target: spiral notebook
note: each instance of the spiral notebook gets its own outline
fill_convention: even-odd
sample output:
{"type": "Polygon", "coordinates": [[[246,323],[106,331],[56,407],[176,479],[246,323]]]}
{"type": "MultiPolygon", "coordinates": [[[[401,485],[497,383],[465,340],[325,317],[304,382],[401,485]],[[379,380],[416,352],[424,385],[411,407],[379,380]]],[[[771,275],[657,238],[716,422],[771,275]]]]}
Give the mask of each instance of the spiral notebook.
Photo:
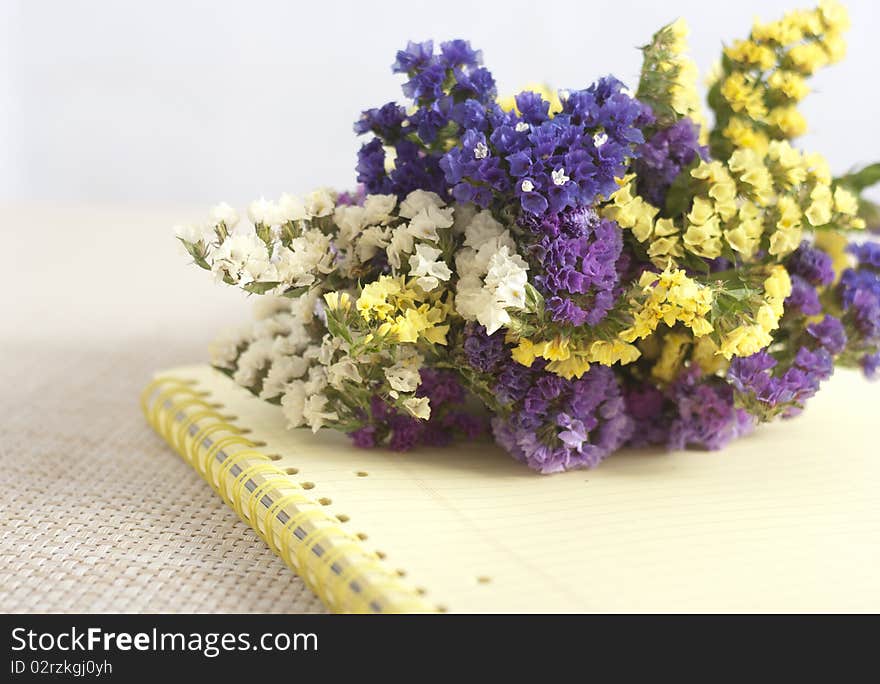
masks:
{"type": "Polygon", "coordinates": [[[800,419],[765,426],[721,452],[634,450],[617,453],[596,469],[543,477],[530,471],[488,442],[401,453],[351,448],[345,435],[286,429],[279,407],[261,401],[209,366],[189,366],[160,373],[143,393],[143,409],[152,426],[318,595],[333,611],[348,612],[871,611],[880,611],[880,456],[876,447],[876,389],[851,372],[839,371],[800,419]]]}

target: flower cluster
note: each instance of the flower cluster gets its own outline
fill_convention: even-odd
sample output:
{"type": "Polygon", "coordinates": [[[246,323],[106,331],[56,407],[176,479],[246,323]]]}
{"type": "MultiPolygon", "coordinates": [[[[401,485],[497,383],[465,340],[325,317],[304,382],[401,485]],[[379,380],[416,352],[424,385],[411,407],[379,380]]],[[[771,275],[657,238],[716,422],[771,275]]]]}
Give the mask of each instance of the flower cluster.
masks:
{"type": "Polygon", "coordinates": [[[796,416],[838,365],[861,367],[870,378],[880,369],[880,243],[852,236],[876,219],[878,210],[860,194],[880,177],[877,164],[834,179],[824,159],[791,144],[805,127],[796,105],[809,92],[806,77],[842,55],[846,13],[837,3],[823,0],[818,8],[754,26],[748,39],[729,44],[707,97],[716,122],[710,130],[697,93],[696,67],[687,55],[687,28],[681,20],[660,29],[643,49],[643,72],[634,90],[610,75],[578,89],[554,90],[540,84],[500,99],[480,53],[464,41],[411,43],[397,54],[392,71],[403,76],[403,100],[364,111],[354,129],[368,138],[357,155],[358,189],[344,194],[329,189],[250,203],[246,221],[228,204],[217,205],[204,224],[179,226],[176,233],[192,260],[220,281],[261,297],[255,322],[218,339],[211,348],[212,364],[262,399],[276,404],[291,427],[343,430],[357,446],[404,450],[490,435],[515,458],[543,474],[591,466],[625,446],[717,449],[766,420],[796,416]]]}

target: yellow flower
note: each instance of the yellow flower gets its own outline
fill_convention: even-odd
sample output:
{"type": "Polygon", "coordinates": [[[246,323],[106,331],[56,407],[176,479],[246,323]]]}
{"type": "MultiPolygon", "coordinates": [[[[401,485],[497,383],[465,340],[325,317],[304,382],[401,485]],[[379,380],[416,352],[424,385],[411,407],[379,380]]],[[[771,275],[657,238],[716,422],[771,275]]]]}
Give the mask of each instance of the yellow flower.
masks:
{"type": "Polygon", "coordinates": [[[788,99],[796,101],[800,101],[811,91],[804,77],[796,72],[779,69],[772,73],[768,79],[768,83],[770,87],[788,99]]]}
{"type": "Polygon", "coordinates": [[[691,336],[683,333],[671,332],[664,337],[662,350],[659,358],[651,370],[652,377],[663,382],[670,382],[677,377],[682,366],[687,352],[687,347],[694,340],[691,336]]]}
{"type": "Polygon", "coordinates": [[[819,4],[819,12],[826,28],[831,31],[836,32],[842,32],[850,29],[850,20],[846,7],[834,0],[821,0],[819,4]]]}
{"type": "Polygon", "coordinates": [[[834,202],[835,210],[840,213],[852,216],[858,215],[858,200],[855,194],[840,186],[834,189],[834,202]]]}
{"type": "Polygon", "coordinates": [[[830,222],[832,215],[832,205],[833,197],[829,186],[825,185],[817,185],[810,193],[811,203],[805,213],[806,217],[812,226],[821,226],[830,222]]]}
{"type": "Polygon", "coordinates": [[[786,45],[798,42],[803,39],[803,33],[797,23],[793,21],[788,16],[782,20],[763,24],[755,22],[752,29],[752,38],[757,41],[775,43],[781,45],[786,45]]]}
{"type": "Polygon", "coordinates": [[[841,275],[851,264],[851,257],[847,250],[849,241],[846,235],[837,231],[830,230],[816,231],[815,244],[816,247],[826,252],[832,259],[832,264],[835,274],[835,283],[839,280],[841,275]]]}
{"type": "Polygon", "coordinates": [[[820,153],[812,153],[804,155],[804,162],[808,170],[809,177],[813,179],[818,183],[825,185],[831,185],[832,179],[829,164],[825,158],[820,153]]]}
{"type": "Polygon", "coordinates": [[[690,224],[702,225],[709,221],[713,216],[713,207],[712,202],[703,197],[696,196],[694,199],[691,211],[687,214],[687,219],[690,224]]]}
{"type": "Polygon", "coordinates": [[[603,365],[609,366],[619,362],[623,365],[631,363],[638,359],[641,353],[634,345],[616,339],[612,341],[598,340],[593,342],[589,348],[589,356],[590,360],[603,365]]]}
{"type": "Polygon", "coordinates": [[[518,345],[511,350],[511,356],[516,362],[526,367],[530,367],[537,357],[542,356],[543,347],[543,343],[536,345],[524,338],[519,341],[518,345]]]}
{"type": "Polygon", "coordinates": [[[723,337],[719,352],[728,361],[734,356],[749,356],[767,347],[772,341],[772,337],[758,324],[738,326],[723,337]]]}
{"type": "Polygon", "coordinates": [[[829,33],[823,37],[822,44],[829,58],[829,61],[833,63],[840,61],[846,54],[846,42],[840,34],[834,33],[829,33]]]}
{"type": "Polygon", "coordinates": [[[737,40],[732,46],[728,47],[724,50],[725,55],[731,60],[739,63],[748,67],[754,66],[763,71],[771,69],[776,63],[776,56],[773,50],[765,45],[761,45],[751,41],[737,40]]]}
{"type": "Polygon", "coordinates": [[[324,294],[324,299],[328,308],[332,311],[350,311],[353,301],[352,297],[346,292],[329,292],[324,294]]]}
{"type": "Polygon", "coordinates": [[[830,57],[827,51],[819,44],[815,42],[808,42],[806,43],[798,44],[791,47],[786,55],[786,63],[793,69],[803,74],[808,75],[812,74],[817,70],[830,62],[830,57]]]}
{"type": "Polygon", "coordinates": [[[775,108],[770,111],[766,118],[768,124],[775,127],[784,138],[793,138],[803,135],[807,130],[807,126],[806,121],[802,114],[793,106],[784,106],[775,108]]]}
{"type": "Polygon", "coordinates": [[[731,142],[734,148],[740,148],[751,149],[762,155],[766,150],[768,143],[768,138],[764,133],[753,126],[748,120],[741,117],[734,116],[728,122],[722,133],[725,138],[731,142]]]}
{"type": "Polygon", "coordinates": [[[761,206],[766,206],[770,204],[775,196],[771,174],[764,164],[763,156],[750,149],[737,149],[732,153],[728,163],[730,170],[737,175],[740,181],[744,184],[743,191],[751,199],[761,206]]]}
{"type": "Polygon", "coordinates": [[[721,93],[734,112],[747,114],[751,118],[761,120],[767,112],[763,97],[763,93],[758,84],[752,83],[743,72],[734,72],[727,77],[721,87],[721,93]]]}
{"type": "Polygon", "coordinates": [[[545,343],[541,355],[546,359],[552,361],[559,361],[567,359],[571,356],[571,351],[569,348],[569,340],[564,338],[557,337],[545,343]]]}
{"type": "Polygon", "coordinates": [[[546,369],[566,379],[580,378],[583,374],[589,370],[590,364],[586,357],[582,355],[574,355],[565,360],[553,361],[547,364],[546,369]]]}
{"type": "Polygon", "coordinates": [[[712,339],[708,336],[704,336],[696,339],[691,355],[692,362],[696,363],[706,375],[712,375],[725,368],[727,364],[725,360],[718,352],[718,347],[712,339]]]}
{"type": "Polygon", "coordinates": [[[777,264],[772,267],[770,274],[763,283],[764,292],[766,297],[782,302],[791,294],[792,287],[790,278],[788,273],[784,266],[777,264]]]}
{"type": "Polygon", "coordinates": [[[364,286],[361,294],[357,301],[357,310],[365,320],[369,321],[373,319],[384,320],[395,310],[396,306],[388,301],[389,297],[401,293],[401,285],[399,280],[390,276],[380,276],[377,280],[364,286]]]}
{"type": "Polygon", "coordinates": [[[649,336],[662,322],[671,327],[677,322],[681,322],[692,330],[695,336],[707,334],[712,331],[712,326],[704,317],[712,308],[713,297],[711,289],[698,283],[690,278],[680,269],[673,270],[670,264],[661,274],[646,272],[641,275],[639,283],[645,296],[643,301],[633,300],[631,312],[633,322],[631,326],[620,333],[620,338],[627,343],[649,336]]]}

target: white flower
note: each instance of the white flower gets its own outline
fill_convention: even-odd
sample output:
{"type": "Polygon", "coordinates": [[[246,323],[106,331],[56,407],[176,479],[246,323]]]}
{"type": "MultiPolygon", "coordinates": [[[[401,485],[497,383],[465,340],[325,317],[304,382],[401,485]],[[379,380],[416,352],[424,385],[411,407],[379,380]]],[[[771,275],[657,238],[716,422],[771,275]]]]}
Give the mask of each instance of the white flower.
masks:
{"type": "Polygon", "coordinates": [[[422,243],[415,246],[415,254],[411,256],[409,260],[411,276],[417,277],[416,283],[427,293],[440,285],[440,281],[448,281],[452,273],[445,261],[437,261],[442,254],[441,250],[422,243]]]}
{"type": "Polygon", "coordinates": [[[566,89],[561,89],[558,91],[558,95],[561,102],[565,102],[569,99],[570,95],[570,91],[566,89]]]}
{"type": "Polygon", "coordinates": [[[602,146],[607,142],[608,138],[607,134],[604,132],[596,132],[593,137],[594,146],[598,148],[602,146]]]}
{"type": "Polygon", "coordinates": [[[553,181],[555,185],[559,186],[563,185],[571,179],[565,174],[565,170],[562,166],[560,168],[551,172],[551,176],[553,181]]]}
{"type": "MultiPolygon", "coordinates": [[[[308,378],[305,384],[306,391],[309,395],[321,393],[328,385],[327,375],[325,367],[321,366],[311,366],[308,372],[308,378]]],[[[307,358],[305,354],[303,358],[307,358]]]]}
{"type": "Polygon", "coordinates": [[[327,370],[327,376],[329,384],[333,387],[340,390],[344,389],[344,382],[349,381],[358,384],[363,381],[356,364],[349,358],[344,358],[329,366],[327,370]]]}
{"type": "Polygon", "coordinates": [[[424,420],[428,420],[431,414],[429,401],[428,397],[411,397],[402,402],[405,409],[414,417],[424,420]]]}
{"type": "Polygon", "coordinates": [[[208,242],[216,237],[213,227],[202,224],[189,223],[175,225],[173,228],[175,236],[188,243],[208,242]]]}
{"type": "Polygon", "coordinates": [[[245,285],[256,280],[270,268],[268,249],[263,241],[254,233],[237,233],[229,236],[213,253],[213,259],[212,270],[219,279],[230,278],[233,282],[245,285]]]}
{"type": "Polygon", "coordinates": [[[305,209],[308,215],[312,217],[321,217],[334,213],[336,198],[335,193],[326,188],[321,188],[310,193],[305,199],[305,209]]]}
{"type": "Polygon", "coordinates": [[[282,413],[289,423],[289,427],[298,428],[304,424],[304,411],[306,399],[305,384],[301,381],[297,380],[288,385],[282,397],[281,401],[282,413]]]}
{"type": "Polygon", "coordinates": [[[530,192],[534,190],[534,185],[532,181],[527,179],[522,181],[521,188],[523,192],[530,192]]]}
{"type": "Polygon", "coordinates": [[[475,159],[483,159],[487,158],[489,154],[489,150],[485,143],[479,141],[474,148],[473,152],[475,159]]]}
{"type": "Polygon", "coordinates": [[[454,221],[452,231],[455,235],[459,235],[463,234],[466,228],[474,218],[478,211],[477,207],[471,203],[465,204],[458,204],[454,206],[454,221]]]}
{"type": "Polygon", "coordinates": [[[408,194],[406,198],[401,202],[398,214],[404,218],[411,219],[422,210],[430,207],[437,208],[441,208],[446,205],[441,198],[435,193],[423,190],[414,190],[408,194]]]}
{"type": "Polygon", "coordinates": [[[411,220],[407,229],[414,237],[424,240],[436,241],[440,239],[436,229],[450,228],[453,224],[452,209],[440,209],[432,206],[428,206],[420,210],[411,220]]]}
{"type": "Polygon", "coordinates": [[[334,411],[325,411],[328,401],[327,397],[321,394],[314,394],[306,399],[303,408],[303,418],[314,433],[323,427],[326,423],[338,420],[338,414],[334,411]]]}
{"type": "Polygon", "coordinates": [[[364,219],[366,225],[385,225],[392,217],[391,215],[397,203],[397,197],[393,194],[375,194],[366,196],[364,203],[364,219]]]}
{"type": "Polygon", "coordinates": [[[421,377],[418,369],[405,364],[398,363],[393,366],[384,369],[384,373],[392,389],[401,392],[411,393],[417,389],[421,382],[421,377]]]}
{"type": "Polygon", "coordinates": [[[478,251],[467,248],[462,248],[456,256],[456,267],[459,277],[455,300],[456,311],[467,320],[476,320],[486,327],[489,335],[511,321],[507,308],[520,309],[524,307],[528,265],[514,250],[513,245],[499,244],[510,236],[505,230],[505,235],[494,238],[483,244],[478,251]]]}
{"type": "Polygon", "coordinates": [[[223,223],[229,231],[239,222],[239,215],[236,209],[223,201],[213,207],[210,212],[210,217],[215,225],[223,223]]]}
{"type": "Polygon", "coordinates": [[[366,217],[366,212],[364,207],[353,205],[343,205],[337,207],[334,212],[334,222],[338,229],[338,235],[336,241],[339,246],[346,247],[355,240],[367,224],[366,217]]]}
{"type": "Polygon", "coordinates": [[[519,254],[510,254],[508,248],[504,246],[490,258],[488,270],[484,281],[485,287],[494,293],[497,301],[506,308],[522,308],[525,303],[525,286],[527,282],[527,272],[528,266],[519,254]]]}
{"type": "Polygon", "coordinates": [[[327,274],[333,270],[332,263],[333,257],[330,247],[330,237],[324,234],[316,227],[303,232],[300,236],[292,240],[288,248],[277,248],[273,256],[274,275],[270,280],[277,280],[282,283],[298,287],[312,285],[315,281],[317,272],[327,274]]]}
{"type": "Polygon", "coordinates": [[[238,358],[236,371],[233,375],[233,380],[238,384],[244,387],[250,387],[255,384],[261,371],[270,361],[272,346],[272,339],[261,339],[253,342],[247,348],[238,358]]]}
{"type": "Polygon", "coordinates": [[[248,215],[251,221],[255,224],[273,225],[277,221],[278,215],[278,207],[272,202],[262,197],[260,199],[252,201],[248,207],[248,215]]]}
{"type": "Polygon", "coordinates": [[[521,121],[516,124],[515,129],[518,132],[524,132],[529,130],[530,128],[529,124],[523,121],[521,121]]]}
{"type": "Polygon", "coordinates": [[[283,297],[275,297],[267,295],[255,298],[253,309],[253,313],[255,320],[260,320],[271,317],[283,312],[289,314],[291,311],[291,300],[283,297]]]}
{"type": "Polygon", "coordinates": [[[208,348],[211,365],[220,368],[233,369],[239,352],[250,340],[250,326],[226,329],[221,335],[211,342],[208,348]]]}
{"type": "Polygon", "coordinates": [[[280,335],[287,335],[295,321],[291,315],[278,314],[255,321],[252,328],[252,335],[255,339],[274,338],[280,335]]]}
{"type": "Polygon", "coordinates": [[[351,358],[344,358],[327,367],[327,375],[328,383],[333,387],[337,389],[343,389],[345,381],[350,381],[354,383],[361,383],[363,380],[357,366],[351,358]]]}
{"type": "Polygon", "coordinates": [[[278,209],[278,216],[283,223],[302,220],[308,217],[307,215],[304,204],[301,198],[291,195],[287,193],[283,193],[279,199],[277,207],[278,209]]]}
{"type": "Polygon", "coordinates": [[[379,249],[384,249],[389,245],[391,232],[389,228],[378,226],[370,226],[362,232],[357,242],[356,251],[358,259],[362,262],[368,261],[373,258],[379,249]]]}
{"type": "Polygon", "coordinates": [[[504,228],[501,223],[494,219],[491,212],[486,208],[475,215],[472,220],[465,229],[465,238],[464,245],[472,248],[477,249],[490,240],[504,234],[504,228]]]}
{"type": "Polygon", "coordinates": [[[296,379],[300,378],[306,373],[308,365],[302,358],[295,356],[273,356],[273,361],[265,378],[259,395],[261,399],[273,399],[283,394],[287,385],[296,379]]]}
{"type": "Polygon", "coordinates": [[[400,225],[394,229],[388,246],[386,252],[389,263],[395,271],[401,269],[401,256],[409,254],[413,251],[414,243],[414,239],[412,235],[408,230],[406,225],[400,225]]]}

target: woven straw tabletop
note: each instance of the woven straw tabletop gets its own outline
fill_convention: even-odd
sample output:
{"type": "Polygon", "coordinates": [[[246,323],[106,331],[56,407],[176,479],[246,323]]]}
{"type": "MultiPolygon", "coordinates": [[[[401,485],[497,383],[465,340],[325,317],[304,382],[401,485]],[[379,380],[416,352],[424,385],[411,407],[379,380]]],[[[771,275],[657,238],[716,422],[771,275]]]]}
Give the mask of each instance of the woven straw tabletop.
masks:
{"type": "Polygon", "coordinates": [[[190,267],[176,249],[169,225],[178,220],[198,218],[198,212],[95,208],[17,207],[0,207],[7,253],[21,256],[6,263],[14,270],[3,291],[3,331],[0,337],[0,487],[0,612],[324,612],[319,600],[146,424],[138,407],[138,394],[156,369],[206,360],[206,345],[223,325],[247,319],[251,305],[233,290],[213,285],[210,275],[190,267]]]}

